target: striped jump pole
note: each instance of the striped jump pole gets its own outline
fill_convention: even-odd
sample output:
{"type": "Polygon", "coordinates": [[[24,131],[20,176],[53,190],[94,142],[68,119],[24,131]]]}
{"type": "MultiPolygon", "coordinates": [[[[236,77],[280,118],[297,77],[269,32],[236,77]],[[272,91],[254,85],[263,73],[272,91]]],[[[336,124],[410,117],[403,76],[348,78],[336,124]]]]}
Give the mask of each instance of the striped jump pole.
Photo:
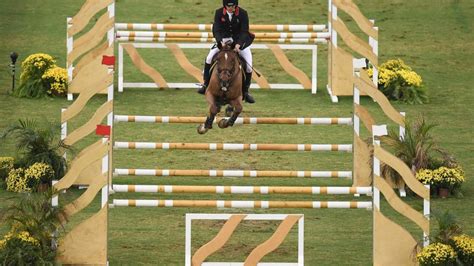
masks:
{"type": "MultiPolygon", "coordinates": [[[[352,117],[344,118],[288,118],[266,117],[241,117],[236,120],[235,124],[287,124],[310,125],[352,125],[352,117]]],[[[189,123],[196,124],[205,122],[206,117],[190,117],[168,116],[138,116],[118,115],[114,115],[115,122],[137,122],[160,123],[166,124],[171,123],[189,123]]],[[[218,122],[221,118],[216,118],[214,123],[218,122]]]]}
{"type": "Polygon", "coordinates": [[[116,141],[114,144],[114,149],[156,149],[171,150],[175,149],[186,150],[220,150],[243,151],[249,150],[250,151],[335,151],[352,152],[352,144],[243,144],[221,143],[165,143],[143,142],[120,142],[116,141]]]}
{"type": "MultiPolygon", "coordinates": [[[[141,23],[116,23],[115,26],[116,30],[170,30],[187,30],[208,31],[212,30],[212,24],[163,24],[141,23]]],[[[250,25],[249,27],[251,31],[272,31],[283,32],[287,31],[292,32],[304,32],[319,31],[323,31],[327,30],[327,26],[325,24],[295,25],[288,24],[286,25],[250,25]]]]}
{"type": "Polygon", "coordinates": [[[264,171],[242,170],[181,170],[159,169],[117,169],[114,170],[114,176],[197,176],[220,177],[283,177],[298,178],[296,177],[309,178],[318,177],[323,178],[327,177],[334,178],[352,178],[352,171],[264,171]]]}
{"type": "Polygon", "coordinates": [[[355,194],[372,195],[372,187],[299,187],[277,186],[190,186],[168,185],[113,185],[114,192],[123,193],[129,192],[146,193],[201,193],[224,194],[309,194],[332,195],[344,195],[355,194]]]}
{"type": "Polygon", "coordinates": [[[368,201],[235,201],[213,200],[143,200],[121,199],[114,199],[112,207],[188,207],[186,208],[195,207],[229,208],[253,208],[257,209],[259,208],[263,209],[274,208],[293,208],[332,209],[368,209],[372,207],[372,202],[368,201]]]}
{"type": "MultiPolygon", "coordinates": [[[[121,36],[117,36],[115,41],[122,42],[127,42],[150,43],[172,42],[187,43],[214,43],[216,39],[207,37],[205,38],[187,37],[137,37],[121,36]]],[[[267,43],[290,44],[314,44],[327,43],[328,40],[325,38],[258,38],[254,39],[254,43],[267,43]]]]}
{"type": "MultiPolygon", "coordinates": [[[[127,37],[131,38],[136,37],[142,37],[157,38],[161,37],[180,38],[186,37],[195,38],[214,38],[213,33],[211,32],[170,32],[144,31],[117,31],[116,34],[117,37],[127,37]]],[[[254,34],[256,39],[265,39],[269,38],[278,39],[295,39],[302,38],[306,39],[311,38],[319,38],[326,39],[330,38],[330,32],[300,32],[294,33],[280,32],[256,32],[254,34]]]]}

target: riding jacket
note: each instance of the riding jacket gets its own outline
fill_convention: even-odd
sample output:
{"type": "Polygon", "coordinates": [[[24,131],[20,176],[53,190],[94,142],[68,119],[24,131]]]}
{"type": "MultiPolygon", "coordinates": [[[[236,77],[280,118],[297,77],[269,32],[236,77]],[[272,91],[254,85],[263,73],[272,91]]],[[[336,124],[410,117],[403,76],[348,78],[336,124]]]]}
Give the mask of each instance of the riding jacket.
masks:
{"type": "Polygon", "coordinates": [[[215,11],[215,14],[213,26],[213,35],[217,42],[218,47],[221,48],[221,42],[223,38],[227,38],[232,37],[234,44],[240,44],[241,51],[251,45],[255,37],[249,30],[249,20],[248,15],[246,10],[237,6],[231,20],[230,21],[226,9],[223,7],[215,11]]]}

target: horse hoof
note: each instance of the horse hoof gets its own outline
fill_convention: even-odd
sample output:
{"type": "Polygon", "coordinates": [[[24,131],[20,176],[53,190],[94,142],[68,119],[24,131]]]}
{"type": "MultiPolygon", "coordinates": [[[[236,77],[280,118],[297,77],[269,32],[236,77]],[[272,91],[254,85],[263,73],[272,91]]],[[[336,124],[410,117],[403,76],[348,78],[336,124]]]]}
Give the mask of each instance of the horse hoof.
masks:
{"type": "Polygon", "coordinates": [[[205,134],[208,130],[209,129],[205,128],[204,124],[202,124],[197,127],[197,132],[200,134],[205,134]]]}
{"type": "Polygon", "coordinates": [[[227,119],[221,119],[218,123],[219,128],[227,128],[228,126],[227,119]]]}
{"type": "Polygon", "coordinates": [[[225,110],[225,115],[228,117],[230,117],[232,114],[234,110],[235,109],[231,106],[228,106],[225,110]]]}

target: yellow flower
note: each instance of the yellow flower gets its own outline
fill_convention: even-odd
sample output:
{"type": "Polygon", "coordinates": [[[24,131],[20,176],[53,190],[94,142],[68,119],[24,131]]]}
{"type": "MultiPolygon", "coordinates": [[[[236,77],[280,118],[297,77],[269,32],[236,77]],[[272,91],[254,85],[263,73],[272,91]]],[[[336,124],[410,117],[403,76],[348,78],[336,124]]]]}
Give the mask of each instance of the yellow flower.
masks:
{"type": "Polygon", "coordinates": [[[27,180],[25,177],[23,168],[19,168],[17,169],[12,169],[9,173],[7,178],[6,179],[7,189],[8,191],[17,192],[28,192],[32,190],[28,187],[27,180]]]}
{"type": "MultiPolygon", "coordinates": [[[[381,65],[378,70],[379,71],[378,78],[378,84],[385,88],[387,88],[395,84],[399,84],[400,86],[417,87],[422,87],[422,78],[400,59],[395,60],[389,60],[381,65]]],[[[373,73],[373,69],[371,67],[368,71],[369,77],[372,77],[373,73]]]]}
{"type": "Polygon", "coordinates": [[[43,163],[35,163],[25,170],[25,178],[28,179],[44,180],[46,181],[51,180],[54,176],[54,171],[50,165],[43,163]]]}
{"type": "Polygon", "coordinates": [[[463,235],[453,237],[452,240],[453,240],[454,248],[458,253],[458,256],[461,261],[466,265],[473,265],[474,263],[474,238],[471,237],[467,235],[463,234],[463,235]]]}
{"type": "Polygon", "coordinates": [[[441,184],[452,186],[461,184],[465,181],[464,172],[460,167],[455,168],[441,167],[433,171],[433,176],[434,180],[435,180],[441,184]]]}
{"type": "Polygon", "coordinates": [[[416,179],[422,183],[426,185],[433,185],[434,183],[433,175],[433,171],[429,169],[420,169],[416,174],[416,179]]]}
{"type": "Polygon", "coordinates": [[[37,246],[39,246],[39,241],[31,236],[28,231],[22,231],[15,237],[17,238],[23,241],[23,242],[27,242],[37,246]]]}
{"type": "Polygon", "coordinates": [[[38,54],[33,54],[27,57],[21,64],[22,68],[22,72],[20,78],[21,84],[29,80],[33,80],[40,79],[44,72],[48,69],[56,66],[56,60],[54,60],[52,56],[42,53],[36,53],[38,54]]]}
{"type": "Polygon", "coordinates": [[[4,248],[7,242],[12,239],[18,239],[24,242],[26,242],[36,246],[40,246],[40,242],[38,240],[31,236],[29,232],[27,231],[22,231],[18,233],[14,232],[15,231],[11,231],[5,235],[3,240],[0,240],[0,249],[4,248]]]}
{"type": "Polygon", "coordinates": [[[49,69],[43,74],[42,78],[45,82],[49,84],[48,94],[63,95],[65,95],[67,92],[68,79],[67,70],[63,68],[55,66],[49,69]]]}
{"type": "Polygon", "coordinates": [[[450,246],[445,244],[439,243],[433,243],[423,248],[421,252],[417,254],[417,258],[421,266],[422,265],[443,265],[451,262],[455,262],[456,256],[454,249],[450,246]]]}
{"type": "Polygon", "coordinates": [[[400,75],[402,79],[406,82],[408,86],[412,86],[419,87],[421,86],[422,80],[421,78],[416,72],[412,71],[404,70],[400,70],[399,72],[398,70],[398,75],[400,75]]]}
{"type": "Polygon", "coordinates": [[[8,172],[13,168],[14,162],[14,158],[12,157],[0,157],[0,170],[6,170],[8,172]]]}

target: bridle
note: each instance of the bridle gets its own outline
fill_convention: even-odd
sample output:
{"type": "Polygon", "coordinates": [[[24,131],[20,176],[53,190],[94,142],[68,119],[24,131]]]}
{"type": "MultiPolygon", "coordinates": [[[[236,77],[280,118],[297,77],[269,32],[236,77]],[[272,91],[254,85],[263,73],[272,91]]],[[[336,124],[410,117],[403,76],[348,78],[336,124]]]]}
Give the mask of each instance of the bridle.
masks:
{"type": "MultiPolygon", "coordinates": [[[[235,74],[237,64],[233,63],[231,68],[220,68],[219,63],[219,61],[223,59],[221,57],[218,61],[217,68],[218,78],[220,86],[222,91],[227,92],[229,87],[231,83],[235,78],[234,74],[235,74]],[[225,81],[220,77],[223,75],[225,75],[229,77],[229,79],[225,81]]],[[[240,67],[240,60],[238,55],[236,51],[230,50],[223,50],[220,52],[227,52],[234,53],[235,56],[238,61],[240,67]]]]}

